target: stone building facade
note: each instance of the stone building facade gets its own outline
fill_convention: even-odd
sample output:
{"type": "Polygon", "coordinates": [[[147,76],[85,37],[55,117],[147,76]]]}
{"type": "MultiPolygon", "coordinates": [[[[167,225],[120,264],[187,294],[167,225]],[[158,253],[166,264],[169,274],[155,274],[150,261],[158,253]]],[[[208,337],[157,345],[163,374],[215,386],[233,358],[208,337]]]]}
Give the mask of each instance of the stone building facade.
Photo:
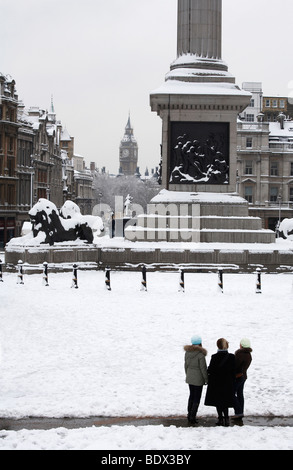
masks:
{"type": "Polygon", "coordinates": [[[9,239],[13,237],[16,231],[17,215],[17,185],[18,181],[17,174],[17,141],[18,133],[17,110],[18,98],[15,87],[15,82],[11,77],[0,74],[0,250],[9,239]]]}
{"type": "Polygon", "coordinates": [[[82,213],[88,215],[92,213],[94,203],[93,188],[93,183],[94,179],[93,172],[85,167],[85,161],[83,156],[74,154],[72,159],[74,170],[75,197],[75,202],[80,208],[82,213]]]}
{"type": "Polygon", "coordinates": [[[74,164],[74,139],[57,119],[52,99],[49,111],[37,107],[25,108],[24,104],[18,100],[14,80],[8,76],[0,75],[0,249],[3,249],[5,245],[10,239],[21,235],[21,230],[24,222],[29,220],[28,211],[41,198],[50,199],[59,209],[68,198],[80,205],[81,211],[85,214],[90,214],[92,209],[93,195],[92,189],[93,179],[90,171],[86,169],[84,163],[81,171],[75,171],[74,164]]]}
{"type": "Polygon", "coordinates": [[[260,217],[263,222],[263,227],[267,229],[276,230],[281,220],[293,217],[293,120],[275,122],[252,122],[238,121],[237,169],[238,173],[237,192],[249,202],[249,211],[251,215],[260,217]]]}

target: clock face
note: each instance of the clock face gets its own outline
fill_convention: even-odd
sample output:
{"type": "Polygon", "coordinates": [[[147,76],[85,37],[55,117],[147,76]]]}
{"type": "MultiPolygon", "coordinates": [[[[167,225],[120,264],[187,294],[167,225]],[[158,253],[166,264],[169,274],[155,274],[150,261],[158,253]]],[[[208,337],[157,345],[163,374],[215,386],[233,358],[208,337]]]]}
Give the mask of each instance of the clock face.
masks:
{"type": "Polygon", "coordinates": [[[123,158],[124,157],[128,157],[129,155],[129,150],[128,149],[124,149],[122,153],[123,158]]]}

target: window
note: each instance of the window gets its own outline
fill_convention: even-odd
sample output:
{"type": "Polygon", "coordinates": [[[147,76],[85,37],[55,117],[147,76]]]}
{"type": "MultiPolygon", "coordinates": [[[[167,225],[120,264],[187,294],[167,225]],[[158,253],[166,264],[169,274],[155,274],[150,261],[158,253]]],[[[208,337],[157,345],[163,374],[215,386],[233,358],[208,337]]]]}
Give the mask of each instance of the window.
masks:
{"type": "Polygon", "coordinates": [[[279,106],[281,107],[279,108],[285,108],[285,100],[281,99],[280,102],[279,106]]]}
{"type": "Polygon", "coordinates": [[[246,148],[252,148],[252,137],[247,137],[246,140],[246,148]]]}
{"type": "Polygon", "coordinates": [[[292,202],[293,202],[293,187],[290,187],[289,192],[289,201],[292,202]]]}
{"type": "Polygon", "coordinates": [[[254,202],[253,201],[253,190],[252,186],[245,186],[244,191],[244,196],[246,200],[250,203],[254,202]]]}
{"type": "Polygon", "coordinates": [[[14,186],[12,185],[8,185],[7,188],[7,201],[9,205],[14,205],[15,203],[15,193],[14,186]]]}
{"type": "Polygon", "coordinates": [[[293,162],[291,162],[291,169],[290,176],[293,176],[293,162]]]}
{"type": "Polygon", "coordinates": [[[249,107],[254,107],[255,105],[255,100],[253,99],[251,99],[249,107]]]}
{"type": "Polygon", "coordinates": [[[268,99],[265,100],[265,105],[266,107],[270,107],[270,100],[268,99]]]}
{"type": "Polygon", "coordinates": [[[252,175],[253,173],[253,162],[249,160],[245,162],[245,175],[252,175]]]}
{"type": "Polygon", "coordinates": [[[276,187],[271,187],[270,190],[270,202],[277,202],[278,198],[278,188],[276,187]]]}
{"type": "Polygon", "coordinates": [[[271,165],[270,175],[273,176],[278,176],[279,172],[278,171],[278,162],[272,162],[271,165]]]}
{"type": "Polygon", "coordinates": [[[279,107],[278,106],[278,100],[274,99],[272,102],[272,106],[275,108],[279,107]]]}
{"type": "Polygon", "coordinates": [[[246,121],[249,122],[254,122],[254,114],[247,114],[246,117],[246,121]]]}

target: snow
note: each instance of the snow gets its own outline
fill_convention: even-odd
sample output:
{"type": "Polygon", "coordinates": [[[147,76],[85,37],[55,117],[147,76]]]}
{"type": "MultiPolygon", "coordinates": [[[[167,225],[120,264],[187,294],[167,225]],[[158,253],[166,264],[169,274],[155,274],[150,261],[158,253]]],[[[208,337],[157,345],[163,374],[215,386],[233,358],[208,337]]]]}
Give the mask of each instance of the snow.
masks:
{"type": "Polygon", "coordinates": [[[289,138],[293,139],[293,120],[288,120],[290,121],[285,120],[284,123],[284,129],[282,129],[279,122],[270,122],[269,124],[270,132],[271,136],[276,136],[286,138],[286,140],[289,138]]]}
{"type": "Polygon", "coordinates": [[[234,84],[228,83],[213,83],[189,82],[185,82],[178,80],[172,79],[164,82],[160,87],[155,90],[151,92],[151,96],[154,95],[175,94],[188,95],[210,95],[233,96],[251,96],[251,93],[242,90],[234,84]]]}
{"type": "Polygon", "coordinates": [[[152,204],[163,203],[207,203],[230,204],[237,204],[246,205],[247,201],[236,194],[238,193],[224,193],[198,192],[200,193],[192,192],[194,193],[187,192],[171,191],[163,189],[153,198],[151,202],[152,204]]]}
{"type": "Polygon", "coordinates": [[[280,222],[279,230],[282,234],[283,233],[286,238],[287,239],[291,241],[293,240],[293,220],[291,217],[290,219],[286,218],[282,220],[281,224],[280,222]]]}
{"type": "MultiPolygon", "coordinates": [[[[1,418],[46,417],[135,416],[174,416],[185,415],[189,389],[185,382],[183,346],[189,343],[193,333],[203,336],[203,346],[208,350],[207,363],[216,351],[216,340],[223,335],[230,343],[230,353],[238,349],[241,337],[251,338],[253,352],[253,360],[245,387],[246,415],[291,415],[293,406],[293,336],[292,315],[293,279],[291,274],[262,274],[262,294],[255,294],[256,274],[224,274],[224,293],[219,293],[217,273],[190,273],[185,275],[185,293],[179,292],[179,273],[147,272],[147,292],[141,292],[141,272],[111,272],[111,292],[105,288],[105,273],[101,271],[78,271],[78,289],[72,288],[72,273],[51,274],[49,265],[49,287],[42,286],[42,274],[24,275],[24,285],[17,284],[17,273],[4,273],[4,282],[0,284],[0,414],[1,418]]],[[[292,449],[292,428],[249,426],[225,428],[180,428],[148,425],[150,426],[106,426],[74,429],[0,431],[0,449],[65,449],[133,449],[241,449],[292,449]]],[[[198,416],[215,416],[215,409],[204,405],[205,388],[198,416]]]]}

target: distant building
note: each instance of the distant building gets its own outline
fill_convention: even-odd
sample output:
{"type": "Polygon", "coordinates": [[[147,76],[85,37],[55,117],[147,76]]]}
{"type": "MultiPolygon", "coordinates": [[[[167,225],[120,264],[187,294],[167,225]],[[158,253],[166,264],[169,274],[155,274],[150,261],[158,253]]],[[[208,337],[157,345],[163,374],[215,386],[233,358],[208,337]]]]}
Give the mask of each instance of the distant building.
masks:
{"type": "Polygon", "coordinates": [[[60,208],[64,201],[63,194],[62,167],[62,159],[60,149],[60,139],[62,128],[61,122],[56,120],[56,115],[52,104],[49,112],[36,107],[29,108],[25,114],[28,123],[31,123],[34,131],[34,144],[32,156],[32,165],[34,169],[33,188],[33,197],[32,204],[35,204],[39,198],[45,198],[50,200],[60,208]]]}
{"type": "Polygon", "coordinates": [[[28,211],[41,198],[50,199],[59,209],[68,198],[77,203],[84,214],[90,214],[92,209],[93,195],[93,177],[90,171],[85,168],[83,156],[76,159],[81,160],[80,168],[74,168],[74,139],[57,119],[52,98],[49,111],[37,107],[25,108],[23,103],[19,102],[15,87],[15,82],[11,77],[0,74],[0,249],[2,249],[10,239],[21,235],[21,229],[24,222],[29,220],[28,211]]]}
{"type": "MultiPolygon", "coordinates": [[[[22,227],[24,221],[28,221],[28,212],[32,206],[34,194],[34,190],[33,186],[35,171],[33,165],[33,161],[32,156],[34,152],[34,144],[35,132],[32,123],[28,121],[25,112],[25,106],[19,101],[18,110],[18,122],[19,126],[18,130],[17,149],[17,176],[18,180],[17,189],[17,206],[18,210],[16,227],[22,227]]],[[[17,230],[17,235],[19,235],[19,230],[17,230]]]]}
{"type": "Polygon", "coordinates": [[[262,219],[264,228],[275,230],[282,219],[293,217],[293,121],[280,118],[278,122],[252,122],[238,121],[238,144],[237,153],[238,193],[249,202],[249,211],[252,216],[257,216],[262,219]]]}
{"type": "Polygon", "coordinates": [[[94,176],[91,170],[85,167],[85,162],[83,157],[79,155],[74,155],[72,160],[73,160],[74,171],[75,193],[75,202],[79,207],[81,211],[84,215],[93,213],[92,212],[94,202],[93,191],[93,186],[94,176]]]}
{"type": "Polygon", "coordinates": [[[10,76],[5,76],[0,73],[0,249],[2,249],[9,240],[15,236],[16,230],[18,208],[17,207],[17,185],[18,181],[17,172],[17,139],[18,133],[17,110],[18,98],[15,87],[15,82],[10,76]]]}
{"type": "Polygon", "coordinates": [[[241,119],[247,122],[258,122],[260,115],[263,122],[276,122],[279,114],[284,113],[287,119],[293,119],[293,104],[289,98],[284,96],[264,96],[261,82],[245,82],[241,85],[243,89],[250,92],[252,96],[250,104],[240,115],[241,119]]]}
{"type": "Polygon", "coordinates": [[[133,133],[133,129],[130,120],[130,115],[125,128],[125,133],[121,141],[119,151],[119,174],[122,174],[126,176],[132,176],[137,174],[138,152],[138,145],[133,133]]]}
{"type": "Polygon", "coordinates": [[[263,94],[262,89],[262,82],[243,82],[242,87],[245,91],[249,91],[252,95],[250,103],[248,107],[240,114],[240,118],[247,122],[257,122],[257,116],[261,113],[262,107],[262,98],[263,94]]]}
{"type": "Polygon", "coordinates": [[[72,159],[74,154],[74,137],[71,136],[66,128],[64,128],[63,130],[62,128],[60,139],[60,149],[66,151],[69,159],[72,159]]]}
{"type": "Polygon", "coordinates": [[[264,115],[264,120],[270,122],[276,122],[279,114],[283,112],[288,119],[293,119],[293,105],[289,101],[288,97],[272,96],[264,96],[263,99],[262,111],[264,115]]]}
{"type": "Polygon", "coordinates": [[[264,228],[275,230],[282,219],[293,217],[293,106],[287,97],[263,96],[262,84],[258,82],[244,82],[242,87],[252,94],[251,103],[239,117],[237,132],[237,192],[249,202],[249,210],[252,216],[257,216],[262,219],[264,228]]]}

